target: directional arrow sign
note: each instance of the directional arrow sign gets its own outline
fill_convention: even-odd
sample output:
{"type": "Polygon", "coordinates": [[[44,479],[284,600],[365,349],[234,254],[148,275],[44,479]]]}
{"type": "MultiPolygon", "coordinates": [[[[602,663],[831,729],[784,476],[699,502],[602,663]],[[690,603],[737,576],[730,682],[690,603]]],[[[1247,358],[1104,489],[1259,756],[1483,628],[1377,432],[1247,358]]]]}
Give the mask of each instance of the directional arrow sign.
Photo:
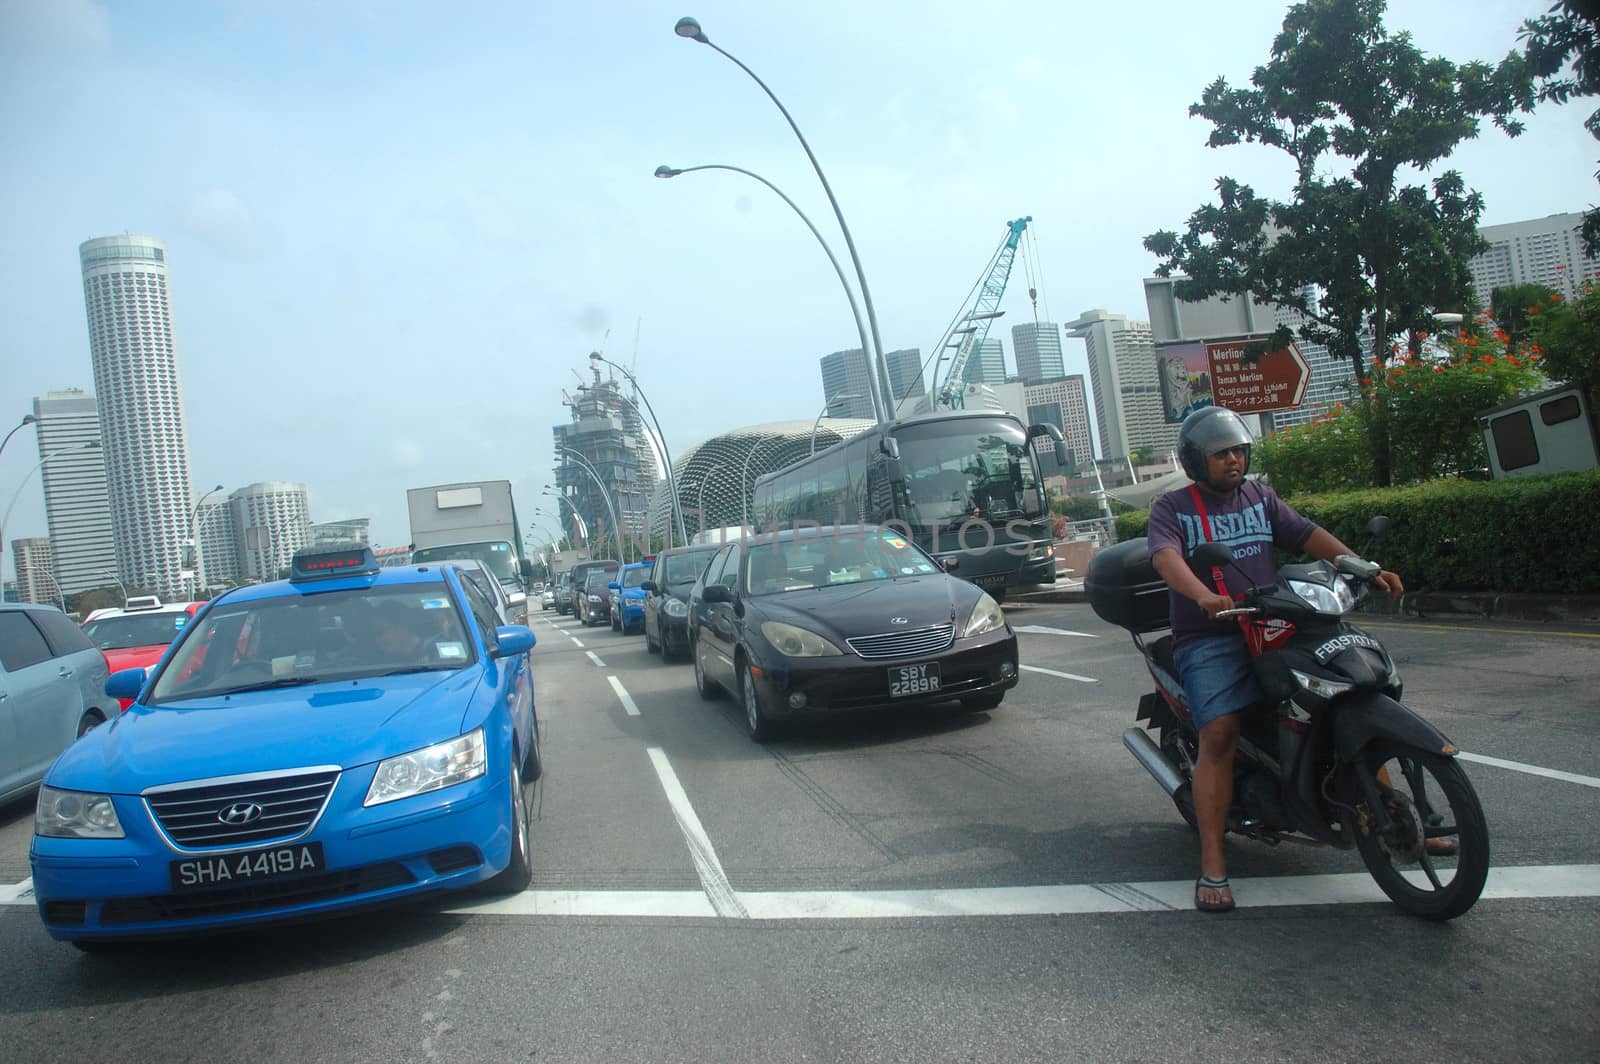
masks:
{"type": "Polygon", "coordinates": [[[1295,344],[1265,353],[1254,363],[1243,360],[1243,349],[1251,338],[1209,342],[1205,344],[1211,379],[1213,403],[1239,413],[1262,413],[1295,408],[1303,402],[1311,374],[1309,365],[1295,344]]]}

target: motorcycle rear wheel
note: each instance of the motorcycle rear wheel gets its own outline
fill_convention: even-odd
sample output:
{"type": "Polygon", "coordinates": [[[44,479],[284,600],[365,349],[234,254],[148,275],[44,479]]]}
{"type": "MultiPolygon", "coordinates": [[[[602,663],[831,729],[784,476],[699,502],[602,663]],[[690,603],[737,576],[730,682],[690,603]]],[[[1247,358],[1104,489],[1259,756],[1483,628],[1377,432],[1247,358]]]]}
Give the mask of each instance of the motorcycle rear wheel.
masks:
{"type": "MultiPolygon", "coordinates": [[[[1384,893],[1402,910],[1429,920],[1444,921],[1464,914],[1476,903],[1485,885],[1490,861],[1489,835],[1483,811],[1468,777],[1455,759],[1406,747],[1390,747],[1372,750],[1356,771],[1375,774],[1380,766],[1387,765],[1393,790],[1376,783],[1397,823],[1384,838],[1357,825],[1355,840],[1366,867],[1384,893]],[[1425,845],[1428,838],[1446,838],[1455,840],[1458,852],[1452,857],[1430,856],[1425,845]]],[[[1358,799],[1358,810],[1370,813],[1358,799]]]]}

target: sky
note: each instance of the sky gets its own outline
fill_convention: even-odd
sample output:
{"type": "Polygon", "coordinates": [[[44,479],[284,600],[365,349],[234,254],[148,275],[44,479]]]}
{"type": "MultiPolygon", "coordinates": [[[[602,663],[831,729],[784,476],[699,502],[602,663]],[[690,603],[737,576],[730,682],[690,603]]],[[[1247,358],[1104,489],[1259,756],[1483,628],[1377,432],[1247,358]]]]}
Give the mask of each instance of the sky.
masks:
{"type": "MultiPolygon", "coordinates": [[[[86,238],[130,232],[166,240],[193,486],[304,482],[314,521],[370,516],[376,544],[407,543],[405,489],[457,480],[511,479],[525,525],[552,477],[551,425],[571,419],[564,402],[596,349],[634,370],[674,452],[744,424],[813,419],[823,404],[819,357],[859,345],[845,295],[817,242],[779,198],[748,178],[716,171],[655,180],[656,166],[735,165],[760,173],[795,199],[850,268],[827,201],[794,135],[757,85],[717,52],[672,33],[684,13],[773,87],[813,146],[853,233],[887,348],[932,348],[982,273],[1012,218],[1032,214],[1035,255],[1018,265],[994,329],[1014,370],[1009,326],[1034,319],[1024,271],[1033,269],[1040,320],[1067,321],[1094,307],[1146,320],[1142,282],[1157,266],[1141,238],[1183,224],[1225,173],[1281,197],[1292,179],[1285,157],[1264,148],[1206,148],[1209,125],[1186,111],[1216,76],[1244,86],[1282,24],[1285,2],[1152,0],[1140,5],[1021,2],[648,3],[148,2],[0,0],[0,198],[7,244],[0,258],[0,425],[10,428],[48,389],[93,388],[77,247],[86,238]]],[[[1538,110],[1515,141],[1487,125],[1447,162],[1486,198],[1483,225],[1586,209],[1595,199],[1595,144],[1581,126],[1595,100],[1538,110]]],[[[1427,51],[1457,61],[1499,59],[1548,0],[1395,0],[1385,21],[1427,51]]],[[[6,542],[47,533],[33,433],[23,429],[0,459],[0,495],[17,500],[6,542]]],[[[1081,341],[1067,340],[1067,371],[1088,374],[1081,341]]]]}

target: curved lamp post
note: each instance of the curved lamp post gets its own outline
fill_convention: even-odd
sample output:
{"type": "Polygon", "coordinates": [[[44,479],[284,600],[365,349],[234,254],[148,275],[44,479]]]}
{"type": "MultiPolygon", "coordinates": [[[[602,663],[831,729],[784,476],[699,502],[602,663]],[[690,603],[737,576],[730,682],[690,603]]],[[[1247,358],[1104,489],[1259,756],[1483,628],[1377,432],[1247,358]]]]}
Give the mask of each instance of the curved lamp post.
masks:
{"type": "Polygon", "coordinates": [[[810,454],[815,455],[816,436],[822,419],[836,402],[862,398],[858,393],[837,393],[826,401],[824,406],[818,415],[812,430],[810,440],[810,454]]]}
{"type": "Polygon", "coordinates": [[[197,534],[196,523],[198,512],[207,498],[223,489],[223,485],[219,484],[201,496],[192,509],[188,525],[189,543],[193,551],[193,559],[192,594],[197,594],[201,586],[201,578],[202,565],[201,550],[197,534]]]}
{"type": "Polygon", "coordinates": [[[703,531],[706,527],[706,513],[704,509],[704,492],[712,473],[723,468],[722,463],[713,463],[707,467],[701,475],[697,493],[697,504],[696,508],[703,531]]]}
{"type": "MultiPolygon", "coordinates": [[[[666,477],[670,495],[674,498],[672,487],[675,477],[675,467],[671,466],[670,457],[664,440],[659,433],[659,427],[653,424],[653,412],[648,415],[631,399],[618,393],[616,399],[627,405],[640,418],[641,426],[648,438],[653,440],[662,457],[663,473],[666,477]]],[[[671,544],[673,518],[678,516],[678,508],[670,508],[667,534],[669,548],[671,544]]],[[[605,360],[602,355],[599,360],[610,365],[616,365],[605,360]]],[[[646,527],[647,541],[650,533],[646,527]]],[[[640,391],[641,398],[644,392],[640,391]]]]}
{"type": "Polygon", "coordinates": [[[800,218],[824,250],[846,294],[857,330],[864,357],[869,360],[868,381],[875,413],[881,424],[885,419],[884,413],[887,408],[892,415],[892,402],[885,402],[878,393],[878,373],[870,371],[870,364],[875,361],[868,339],[859,304],[836,256],[820,232],[800,207],[786,194],[768,179],[752,171],[739,167],[721,164],[706,164],[680,169],[664,165],[658,166],[654,173],[657,178],[669,179],[687,173],[709,170],[723,170],[744,175],[760,182],[781,198],[800,218]]]}
{"type": "MultiPolygon", "coordinates": [[[[761,447],[763,443],[773,442],[769,440],[759,440],[750,447],[746,454],[740,477],[740,485],[742,493],[742,522],[744,526],[749,527],[750,523],[749,504],[753,494],[753,482],[747,489],[745,485],[749,477],[749,471],[751,458],[761,447]]],[[[781,446],[782,441],[780,437],[777,441],[781,446]]]]}
{"type": "MultiPolygon", "coordinates": [[[[591,362],[601,362],[622,373],[638,393],[655,428],[656,439],[661,448],[669,490],[672,516],[676,519],[679,534],[684,544],[688,544],[688,537],[677,492],[675,471],[659,421],[654,413],[647,396],[630,370],[613,362],[597,352],[591,352],[589,358],[591,362]]],[[[669,546],[671,537],[669,532],[669,546]]]]}
{"type": "Polygon", "coordinates": [[[32,475],[50,460],[62,454],[77,450],[100,449],[100,440],[89,440],[76,447],[60,448],[45,455],[25,475],[9,502],[3,516],[0,516],[0,578],[3,578],[4,552],[4,529],[25,485],[32,475]]]}
{"type": "MultiPolygon", "coordinates": [[[[851,258],[870,327],[874,349],[868,356],[874,360],[875,372],[879,378],[877,390],[886,399],[891,393],[879,329],[869,290],[855,245],[841,210],[818,160],[787,109],[769,87],[744,63],[708,39],[698,21],[691,17],[683,17],[675,25],[674,32],[681,37],[708,46],[732,62],[754,80],[778,108],[801,144],[816,173],[835,214],[851,258]]],[[[879,408],[880,423],[892,420],[893,411],[879,408]]]]}
{"type": "Polygon", "coordinates": [[[68,611],[64,599],[64,595],[61,586],[53,574],[46,570],[42,569],[35,575],[48,578],[57,591],[61,610],[65,615],[68,611]]]}
{"type": "Polygon", "coordinates": [[[120,576],[110,570],[104,570],[96,573],[96,576],[110,577],[118,587],[122,602],[126,605],[127,599],[126,589],[121,580],[120,576]]]}
{"type": "MultiPolygon", "coordinates": [[[[574,504],[564,495],[552,490],[548,490],[540,493],[556,499],[560,502],[565,503],[572,512],[579,536],[587,543],[589,535],[586,523],[574,504]]],[[[560,525],[559,506],[556,519],[560,525]]]]}
{"type": "Polygon", "coordinates": [[[3,440],[0,440],[0,455],[3,455],[4,448],[14,434],[22,428],[28,425],[36,423],[38,419],[35,415],[30,413],[23,416],[20,422],[7,433],[3,440]]]}
{"type": "Polygon", "coordinates": [[[558,447],[557,451],[574,459],[595,482],[611,514],[622,562],[627,563],[627,554],[623,528],[620,519],[620,515],[613,496],[596,470],[582,453],[571,448],[558,447]]]}

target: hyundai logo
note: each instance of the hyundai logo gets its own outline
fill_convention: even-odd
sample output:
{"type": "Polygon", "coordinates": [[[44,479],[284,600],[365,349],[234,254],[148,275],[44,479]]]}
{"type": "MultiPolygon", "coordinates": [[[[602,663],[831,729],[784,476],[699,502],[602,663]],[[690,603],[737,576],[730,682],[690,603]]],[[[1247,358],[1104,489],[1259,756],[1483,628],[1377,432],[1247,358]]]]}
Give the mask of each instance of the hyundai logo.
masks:
{"type": "Polygon", "coordinates": [[[239,802],[222,808],[217,815],[220,822],[230,825],[239,826],[248,824],[260,818],[263,812],[262,806],[252,802],[239,802]]]}
{"type": "Polygon", "coordinates": [[[889,618],[891,624],[898,625],[904,625],[909,623],[909,619],[907,617],[899,616],[889,618]]]}

